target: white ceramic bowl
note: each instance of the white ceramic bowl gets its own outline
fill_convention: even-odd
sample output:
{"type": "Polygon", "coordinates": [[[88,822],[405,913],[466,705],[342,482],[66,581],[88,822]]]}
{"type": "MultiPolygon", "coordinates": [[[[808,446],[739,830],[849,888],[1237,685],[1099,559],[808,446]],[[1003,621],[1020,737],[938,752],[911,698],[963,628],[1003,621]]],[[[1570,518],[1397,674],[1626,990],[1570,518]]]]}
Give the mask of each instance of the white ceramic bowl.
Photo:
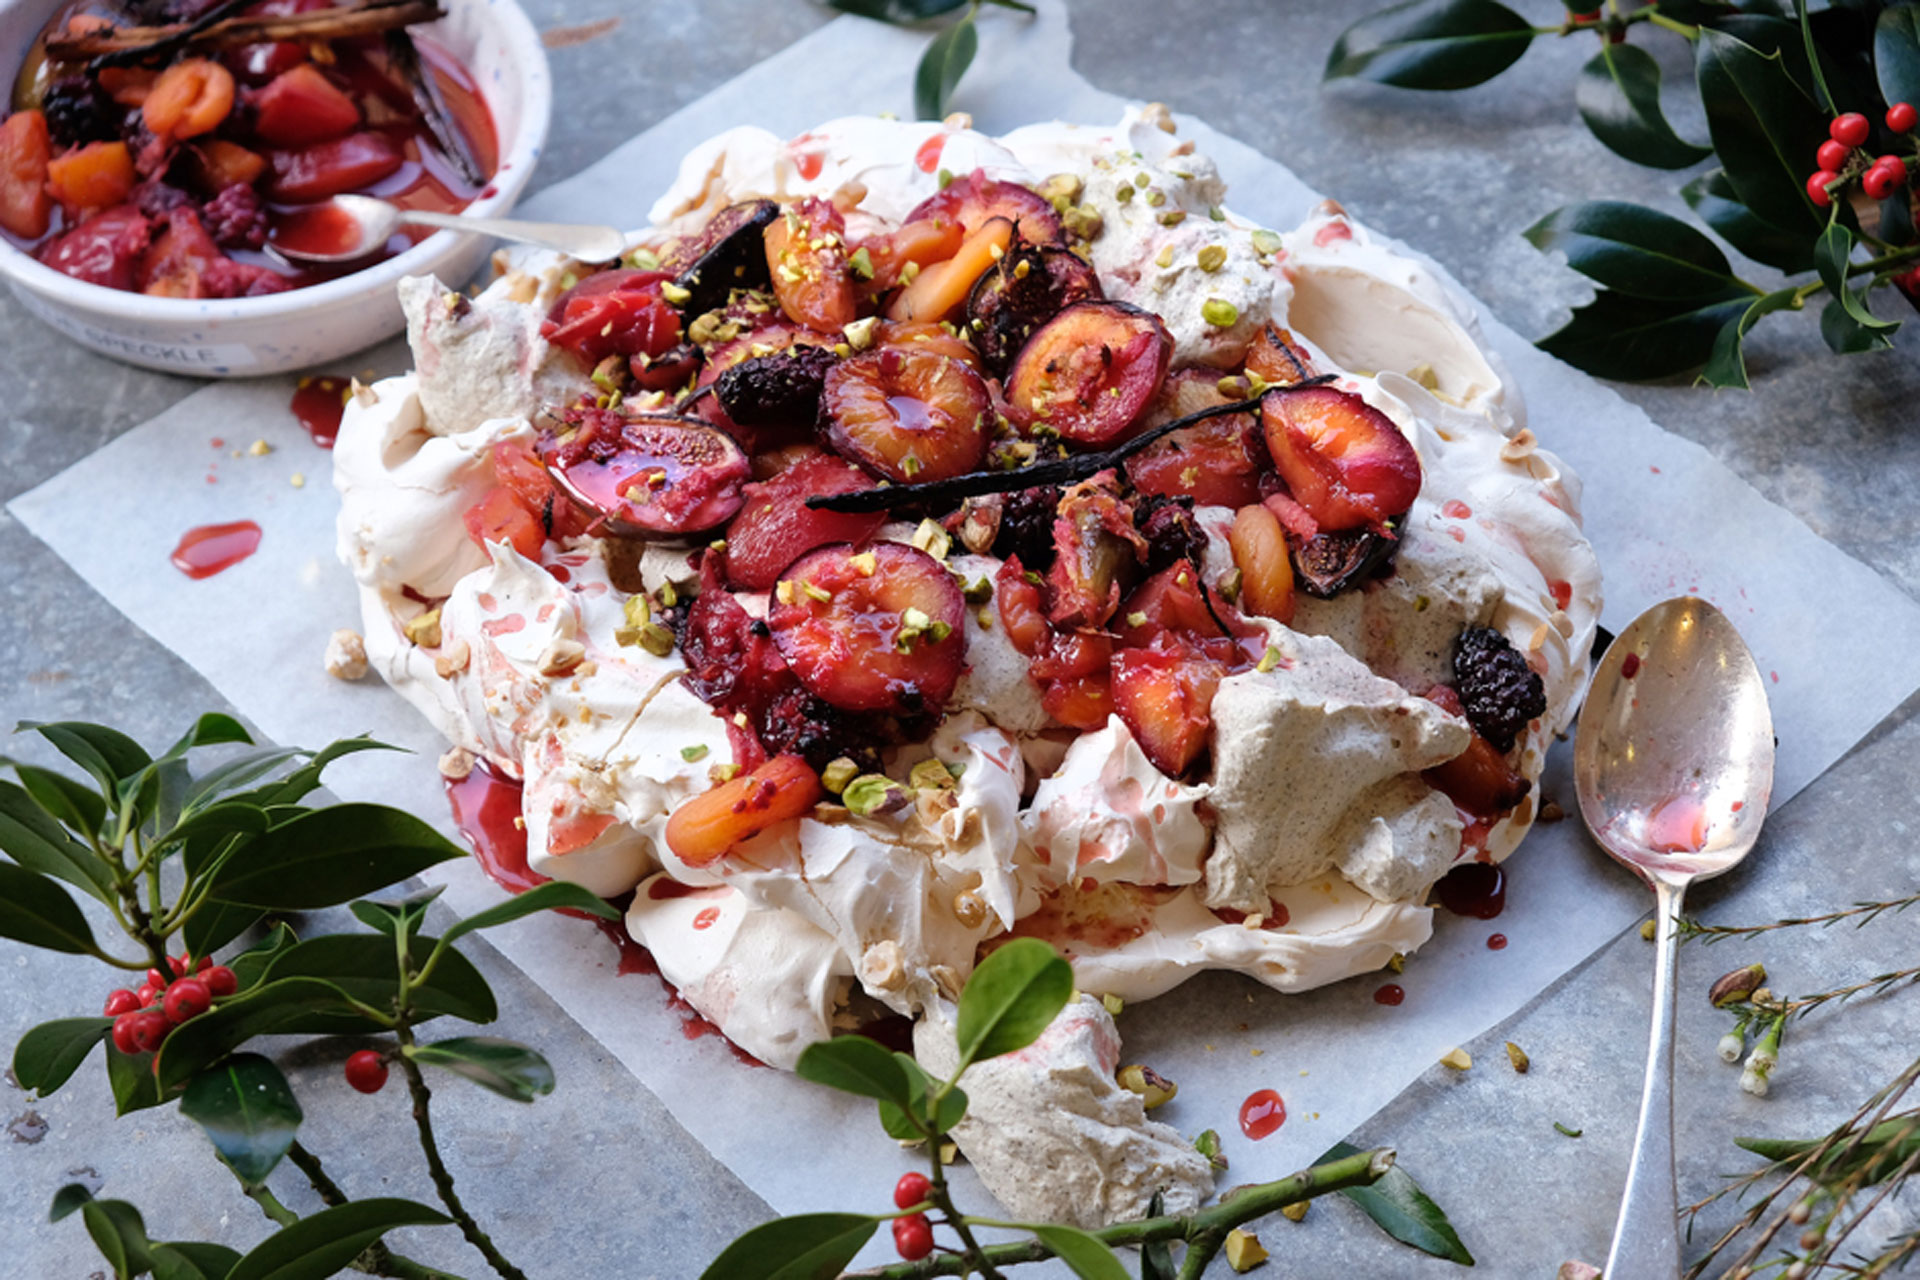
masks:
{"type": "MultiPolygon", "coordinates": [[[[48,268],[0,238],[0,271],[17,297],[36,317],[85,346],[133,365],[204,377],[235,377],[271,374],[331,361],[390,337],[404,326],[394,287],[403,276],[431,273],[450,283],[464,282],[479,269],[492,243],[484,237],[438,232],[394,258],[333,281],[265,297],[222,300],[190,300],[150,297],[75,280],[48,268]]],[[[492,113],[502,158],[490,191],[468,207],[475,216],[505,216],[526,185],[546,139],[551,107],[551,84],[544,52],[534,27],[514,0],[442,0],[449,16],[420,30],[467,67],[492,113]]],[[[25,52],[60,0],[0,0],[0,85],[10,84],[25,52]]]]}

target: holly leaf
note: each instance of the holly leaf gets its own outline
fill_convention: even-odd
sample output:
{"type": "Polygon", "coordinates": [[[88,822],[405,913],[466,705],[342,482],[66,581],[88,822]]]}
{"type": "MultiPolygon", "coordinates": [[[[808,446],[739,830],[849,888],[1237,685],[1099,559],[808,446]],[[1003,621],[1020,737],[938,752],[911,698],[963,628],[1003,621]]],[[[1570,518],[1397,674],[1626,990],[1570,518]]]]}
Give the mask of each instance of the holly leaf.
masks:
{"type": "MultiPolygon", "coordinates": [[[[1840,309],[1847,324],[1842,326],[1837,318],[1833,329],[1842,336],[1840,344],[1828,335],[1829,344],[1839,354],[1887,347],[1891,334],[1900,327],[1899,323],[1878,318],[1867,307],[1863,291],[1857,292],[1850,286],[1848,273],[1855,237],[1847,227],[1836,221],[1828,225],[1815,245],[1816,270],[1832,297],[1827,310],[1840,309]]],[[[1823,311],[1823,336],[1828,334],[1828,322],[1823,311]]]]}
{"type": "Polygon", "coordinates": [[[828,7],[843,12],[895,25],[911,25],[952,11],[962,6],[968,0],[827,0],[828,7]]]}
{"type": "Polygon", "coordinates": [[[1810,235],[1795,235],[1764,220],[1742,203],[1723,170],[1717,168],[1699,176],[1681,188],[1680,194],[1701,218],[1740,253],[1753,260],[1793,275],[1814,268],[1810,235]]]}
{"type": "MultiPolygon", "coordinates": [[[[1367,1215],[1392,1237],[1429,1254],[1468,1267],[1475,1263],[1441,1208],[1423,1192],[1411,1176],[1396,1165],[1371,1186],[1342,1189],[1341,1194],[1358,1204],[1367,1215]]],[[[1323,1154],[1315,1163],[1320,1164],[1360,1153],[1360,1149],[1343,1142],[1323,1154]]]]}
{"type": "Polygon", "coordinates": [[[1723,327],[1743,314],[1749,303],[1747,296],[1722,300],[1652,300],[1635,298],[1603,289],[1591,303],[1576,309],[1566,326],[1535,342],[1537,347],[1594,376],[1630,381],[1645,381],[1676,375],[1705,364],[1723,327]]]}
{"type": "Polygon", "coordinates": [[[909,1081],[910,1105],[904,1109],[896,1103],[883,1100],[877,1105],[883,1130],[899,1141],[921,1141],[930,1133],[947,1134],[964,1118],[969,1103],[965,1092],[957,1086],[947,1091],[940,1101],[936,1111],[928,1102],[936,1091],[933,1081],[910,1055],[895,1052],[894,1057],[909,1081]]]}
{"type": "Polygon", "coordinates": [[[104,904],[112,899],[111,878],[105,863],[88,847],[73,839],[27,790],[13,783],[0,782],[0,850],[22,868],[58,878],[83,890],[104,904]]]}
{"type": "Polygon", "coordinates": [[[1822,336],[1831,350],[1837,354],[1855,354],[1884,349],[1892,345],[1885,332],[1863,324],[1855,319],[1842,299],[1836,297],[1829,300],[1822,310],[1820,324],[1822,336]]]}
{"type": "Polygon", "coordinates": [[[78,765],[101,784],[104,793],[115,795],[122,781],[137,774],[152,762],[145,750],[128,736],[108,727],[80,722],[43,722],[21,721],[15,731],[35,731],[65,757],[78,765]]]}
{"type": "Polygon", "coordinates": [[[554,1091],[555,1079],[552,1067],[542,1055],[530,1048],[507,1040],[490,1037],[462,1037],[413,1046],[404,1050],[414,1061],[451,1071],[511,1100],[527,1103],[554,1091]]]}
{"type": "Polygon", "coordinates": [[[225,1280],[242,1255],[226,1246],[207,1242],[171,1242],[153,1246],[151,1252],[154,1280],[225,1280]]]}
{"type": "Polygon", "coordinates": [[[220,1003],[210,1011],[173,1029],[159,1051],[158,1085],[168,1091],[182,1085],[254,1036],[308,1030],[318,1025],[328,1031],[378,1031],[380,1025],[356,1014],[344,990],[332,983],[313,977],[287,977],[274,980],[220,1003]]]}
{"type": "Polygon", "coordinates": [[[134,1206],[124,1201],[89,1199],[79,1207],[86,1229],[118,1277],[132,1277],[152,1269],[150,1246],[141,1216],[134,1206]]]}
{"type": "Polygon", "coordinates": [[[1109,1246],[1092,1235],[1077,1228],[1058,1224],[1032,1226],[1033,1234],[1070,1268],[1079,1280],[1131,1280],[1121,1262],[1109,1246]]]}
{"type": "Polygon", "coordinates": [[[839,1213],[814,1213],[774,1219],[739,1236],[702,1274],[700,1280],[833,1280],[859,1252],[878,1227],[880,1219],[866,1215],[839,1213]]]}
{"type": "Polygon", "coordinates": [[[236,719],[223,713],[203,713],[193,726],[160,757],[161,761],[179,759],[195,748],[211,745],[241,743],[252,744],[253,740],[245,728],[236,719]]]}
{"type": "Polygon", "coordinates": [[[187,812],[192,812],[206,802],[255,783],[290,761],[313,753],[301,748],[269,748],[235,757],[195,778],[186,792],[184,807],[187,812]]]}
{"type": "Polygon", "coordinates": [[[333,762],[348,755],[370,750],[398,751],[402,749],[363,735],[335,741],[324,748],[304,765],[280,778],[240,797],[266,807],[296,803],[318,787],[324,770],[333,762]]]}
{"type": "Polygon", "coordinates": [[[49,1217],[49,1222],[58,1222],[93,1200],[93,1194],[84,1184],[70,1183],[61,1187],[51,1202],[49,1217]]]}
{"type": "Polygon", "coordinates": [[[1713,150],[1681,139],[1664,117],[1660,105],[1660,68],[1653,56],[1637,46],[1603,41],[1599,51],[1583,68],[1576,85],[1575,104],[1593,135],[1613,152],[1637,164],[1658,169],[1682,169],[1709,157],[1713,150]]]}
{"type": "Polygon", "coordinates": [[[930,43],[916,70],[914,91],[916,116],[922,120],[938,120],[945,116],[948,101],[978,51],[978,37],[971,13],[943,32],[930,43]]]}
{"type": "Polygon", "coordinates": [[[445,937],[449,942],[471,932],[504,924],[547,909],[567,908],[610,920],[620,918],[620,911],[603,899],[577,884],[555,880],[535,887],[457,922],[446,930],[445,937]]]}
{"type": "Polygon", "coordinates": [[[0,936],[49,950],[71,954],[98,954],[98,947],[84,917],[70,896],[51,878],[11,863],[0,862],[0,936]]]}
{"type": "Polygon", "coordinates": [[[466,856],[463,852],[425,822],[399,810],[376,804],[348,803],[309,811],[247,843],[244,856],[231,857],[212,874],[211,895],[222,901],[265,909],[314,910],[343,903],[406,879],[438,863],[466,856]]]}
{"type": "Polygon", "coordinates": [[[58,1090],[110,1032],[113,1020],[102,1016],[48,1021],[29,1029],[16,1044],[11,1068],[20,1085],[45,1097],[58,1090]]]}
{"type": "Polygon", "coordinates": [[[1721,299],[1753,292],[1733,274],[1724,253],[1703,233],[1671,216],[1639,205],[1613,201],[1594,201],[1562,208],[1546,216],[1523,233],[1537,249],[1564,251],[1571,267],[1608,288],[1634,297],[1652,299],[1721,299]]]}
{"type": "Polygon", "coordinates": [[[1827,136],[1827,119],[1786,70],[1782,54],[1765,54],[1722,30],[1702,29],[1697,45],[1696,74],[1712,140],[1723,168],[1740,201],[1760,217],[1790,233],[1815,236],[1823,223],[1804,188],[1810,158],[1827,136]]]}
{"type": "Polygon", "coordinates": [[[350,1264],[359,1253],[386,1233],[399,1227],[446,1224],[452,1220],[426,1206],[393,1197],[353,1201],[309,1215],[275,1233],[236,1263],[225,1280],[325,1280],[350,1264]]]}
{"type": "Polygon", "coordinates": [[[292,927],[283,922],[274,925],[267,935],[247,950],[231,960],[228,966],[235,972],[239,991],[244,992],[261,982],[277,958],[298,943],[299,939],[292,927]]]}
{"type": "Polygon", "coordinates": [[[159,1105],[163,1100],[158,1084],[150,1068],[151,1055],[125,1055],[109,1043],[107,1047],[107,1066],[110,1089],[115,1101],[116,1116],[124,1116],[139,1110],[159,1105]]]}
{"type": "Polygon", "coordinates": [[[1017,938],[994,951],[974,971],[963,990],[958,1004],[957,1039],[962,1066],[1022,1049],[1038,1037],[1073,994],[1072,968],[1048,944],[1032,938],[1017,938]]]}
{"type": "Polygon", "coordinates": [[[390,938],[396,938],[402,930],[410,934],[416,932],[428,908],[444,891],[445,885],[435,886],[394,903],[386,903],[364,900],[352,902],[349,909],[356,918],[390,938]]]}
{"type": "Polygon", "coordinates": [[[846,1035],[808,1045],[796,1062],[795,1073],[806,1080],[858,1096],[873,1098],[903,1108],[912,1107],[911,1081],[893,1053],[869,1038],[858,1035],[846,1035]]]}
{"type": "Polygon", "coordinates": [[[1907,102],[1920,106],[1920,11],[1909,7],[1889,7],[1881,11],[1876,21],[1873,44],[1874,71],[1883,97],[1887,103],[1907,102]]]}
{"type": "MultiPolygon", "coordinates": [[[[360,1004],[387,1011],[398,996],[396,945],[389,936],[368,934],[327,934],[298,943],[276,957],[266,975],[270,984],[294,977],[320,978],[360,1004]]],[[[449,1015],[475,1023],[489,1023],[498,1017],[497,1003],[486,980],[465,956],[451,948],[442,953],[426,981],[415,980],[408,999],[417,1017],[449,1015]]],[[[416,972],[425,964],[437,940],[417,934],[409,939],[409,964],[416,972]]],[[[284,1029],[325,1033],[330,1014],[317,1024],[284,1029]]]]}
{"type": "Polygon", "coordinates": [[[1508,68],[1524,54],[1535,33],[1527,19],[1492,0],[1414,0],[1369,15],[1346,29],[1335,42],[1323,72],[1323,80],[1354,77],[1411,89],[1456,90],[1483,83],[1508,68]]]}
{"type": "Polygon", "coordinates": [[[106,805],[99,793],[63,773],[17,762],[8,762],[35,803],[50,816],[72,830],[85,835],[97,835],[105,823],[106,805]]]}
{"type": "Polygon", "coordinates": [[[246,1185],[261,1184],[290,1148],[304,1115],[283,1074],[268,1058],[255,1054],[237,1054],[197,1075],[188,1084],[180,1102],[180,1111],[201,1126],[224,1161],[246,1185]]]}
{"type": "Polygon", "coordinates": [[[1799,290],[1788,288],[1770,293],[1754,300],[1740,317],[1724,326],[1717,337],[1707,362],[1700,375],[1700,381],[1716,388],[1749,389],[1750,385],[1744,361],[1743,345],[1745,336],[1761,318],[1776,311],[1795,307],[1799,290]]]}

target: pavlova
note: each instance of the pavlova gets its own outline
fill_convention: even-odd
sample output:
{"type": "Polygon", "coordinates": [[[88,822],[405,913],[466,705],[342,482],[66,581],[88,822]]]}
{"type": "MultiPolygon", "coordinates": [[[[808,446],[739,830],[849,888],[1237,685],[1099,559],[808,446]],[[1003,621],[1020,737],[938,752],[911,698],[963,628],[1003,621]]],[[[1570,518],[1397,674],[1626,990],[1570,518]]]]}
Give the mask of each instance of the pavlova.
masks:
{"type": "Polygon", "coordinates": [[[522,259],[472,299],[427,278],[403,283],[416,371],[355,390],[336,447],[340,551],[360,584],[369,663],[455,743],[453,770],[476,758],[520,782],[532,870],[631,900],[626,927],[692,1005],[747,1051],[774,1066],[887,1010],[914,1018],[916,1051],[935,1069],[949,1064],[954,1000],[979,956],[1014,934],[1045,938],[1073,961],[1081,994],[1036,1045],[970,1073],[961,1146],[1014,1213],[1089,1224],[1196,1204],[1211,1189],[1209,1162],[1116,1081],[1119,1041],[1104,998],[1147,999],[1203,969],[1233,969],[1287,992],[1379,968],[1429,938],[1429,888],[1459,860],[1505,858],[1537,815],[1533,784],[1580,691],[1600,600],[1600,575],[1579,523],[1577,482],[1523,429],[1520,400],[1461,307],[1423,267],[1378,245],[1331,204],[1285,234],[1233,215],[1214,166],[1152,108],[1105,128],[1046,123],[990,139],[965,125],[837,120],[790,141],[739,128],[696,148],[621,264],[522,259]]]}

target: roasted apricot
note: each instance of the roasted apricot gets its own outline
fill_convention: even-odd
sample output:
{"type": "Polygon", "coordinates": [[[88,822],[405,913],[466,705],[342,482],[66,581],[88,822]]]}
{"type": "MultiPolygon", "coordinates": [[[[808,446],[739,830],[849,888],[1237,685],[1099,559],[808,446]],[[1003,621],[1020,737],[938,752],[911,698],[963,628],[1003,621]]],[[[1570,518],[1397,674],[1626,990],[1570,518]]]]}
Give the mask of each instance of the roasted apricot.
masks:
{"type": "Polygon", "coordinates": [[[36,109],[12,113],[0,125],[0,228],[23,239],[37,239],[49,230],[53,203],[46,190],[51,153],[51,141],[44,115],[36,109]]]}
{"type": "Polygon", "coordinates": [[[806,689],[839,709],[908,715],[937,714],[951,697],[963,666],[965,653],[964,598],[955,578],[940,561],[912,546],[882,542],[860,549],[845,543],[817,549],[789,566],[775,585],[774,600],[766,619],[780,652],[806,689]]]}
{"type": "Polygon", "coordinates": [[[545,532],[538,517],[512,489],[494,488],[465,512],[464,522],[471,539],[483,548],[498,542],[508,542],[519,555],[537,563],[545,542],[545,532]]]}
{"type": "Polygon", "coordinates": [[[784,312],[794,322],[822,332],[837,333],[857,317],[854,279],[848,267],[844,217],[829,201],[808,197],[768,223],[763,233],[764,251],[774,292],[784,312]]]}
{"type": "Polygon", "coordinates": [[[1239,604],[1248,612],[1284,623],[1291,622],[1295,610],[1294,574],[1286,538],[1278,520],[1269,509],[1257,502],[1239,508],[1229,534],[1229,542],[1234,562],[1242,576],[1239,604]]]}
{"type": "Polygon", "coordinates": [[[1328,386],[1271,390],[1261,400],[1265,440],[1278,472],[1292,497],[1325,531],[1381,526],[1408,511],[1419,492],[1422,474],[1416,451],[1391,420],[1356,394],[1328,386]]]}
{"type": "Polygon", "coordinates": [[[885,311],[889,320],[905,322],[938,322],[952,320],[961,314],[976,283],[1004,256],[1014,237],[1013,223],[997,217],[972,230],[951,257],[927,267],[895,295],[885,311]]]}
{"type": "Polygon", "coordinates": [[[863,544],[886,520],[885,513],[858,514],[813,510],[805,504],[809,496],[854,492],[871,486],[872,480],[855,464],[829,454],[817,453],[791,465],[767,481],[746,486],[742,508],[727,529],[727,583],[740,590],[770,591],[782,570],[801,554],[829,543],[863,544]]]}
{"type": "Polygon", "coordinates": [[[264,173],[267,163],[265,157],[238,144],[217,138],[201,139],[193,148],[199,159],[201,177],[208,189],[218,192],[234,185],[250,186],[264,173]]]}
{"type": "Polygon", "coordinates": [[[897,482],[920,482],[946,479],[976,470],[985,454],[993,418],[991,398],[982,379],[964,364],[944,356],[886,348],[841,361],[825,375],[819,409],[833,447],[877,473],[897,482]]]}
{"type": "Polygon", "coordinates": [[[235,84],[232,75],[223,65],[206,59],[191,58],[172,64],[162,71],[140,106],[146,128],[159,138],[182,140],[211,132],[224,121],[234,106],[235,84]]]}
{"type": "Polygon", "coordinates": [[[1017,225],[1023,238],[1031,243],[1063,245],[1066,241],[1058,215],[1046,198],[1019,184],[988,177],[982,169],[953,180],[944,188],[912,209],[904,220],[910,222],[926,219],[944,219],[960,223],[970,235],[991,219],[1000,218],[1017,225]]]}
{"type": "Polygon", "coordinates": [[[767,760],[764,764],[683,803],[668,819],[664,836],[671,852],[689,866],[704,867],[718,860],[739,845],[779,823],[804,817],[826,794],[815,771],[800,756],[780,755],[767,760]]]}
{"type": "Polygon", "coordinates": [[[917,272],[953,257],[959,250],[966,237],[966,230],[957,220],[943,218],[906,222],[893,230],[871,236],[859,242],[852,260],[864,263],[866,274],[856,285],[856,292],[863,298],[876,297],[898,286],[910,266],[917,272]],[[860,249],[866,252],[865,260],[858,259],[860,249]]]}
{"type": "Polygon", "coordinates": [[[539,455],[568,496],[615,532],[637,536],[693,534],[710,530],[730,519],[739,509],[750,468],[745,453],[725,433],[701,420],[663,416],[628,417],[619,411],[585,407],[568,410],[561,416],[567,431],[541,440],[539,455]]]}
{"type": "Polygon", "coordinates": [[[1310,358],[1289,331],[1269,323],[1256,337],[1246,353],[1246,371],[1271,385],[1290,385],[1314,376],[1314,369],[1310,358]]]}
{"type": "Polygon", "coordinates": [[[1155,395],[1165,377],[1172,347],[1171,337],[1157,316],[1125,303],[1087,301],[1069,306],[1032,336],[1019,353],[1006,382],[1007,413],[1014,423],[1027,431],[1044,424],[1075,444],[1097,446],[1122,438],[1155,395]]]}
{"type": "Polygon", "coordinates": [[[71,150],[49,162],[47,177],[49,194],[64,207],[73,210],[98,209],[123,202],[132,191],[136,177],[132,157],[125,142],[94,142],[71,150]]]}

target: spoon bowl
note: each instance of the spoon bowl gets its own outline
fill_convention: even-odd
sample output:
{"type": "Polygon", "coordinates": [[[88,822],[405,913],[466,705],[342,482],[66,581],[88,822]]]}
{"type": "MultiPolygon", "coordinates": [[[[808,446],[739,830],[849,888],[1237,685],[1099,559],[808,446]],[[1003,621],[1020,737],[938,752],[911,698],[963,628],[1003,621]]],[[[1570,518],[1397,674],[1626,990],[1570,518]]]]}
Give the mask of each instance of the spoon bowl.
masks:
{"type": "Polygon", "coordinates": [[[1655,893],[1657,959],[1649,1051],[1634,1153],[1604,1274],[1626,1280],[1672,1280],[1681,1270],[1672,1130],[1674,1007],[1677,949],[1675,924],[1689,883],[1730,871],[1752,850],[1764,823],[1773,781],[1774,738],[1764,682],[1750,652],[1730,621],[1714,605],[1694,597],[1680,597],[1652,607],[1622,631],[1599,662],[1578,720],[1574,765],[1576,789],[1585,826],[1608,855],[1634,871],[1655,893]]]}
{"type": "Polygon", "coordinates": [[[585,262],[609,262],[625,251],[627,236],[616,228],[474,217],[403,208],[375,197],[347,194],[300,210],[283,221],[268,246],[279,256],[295,264],[336,265],[358,262],[380,251],[399,227],[416,225],[486,236],[552,249],[585,262]]]}

